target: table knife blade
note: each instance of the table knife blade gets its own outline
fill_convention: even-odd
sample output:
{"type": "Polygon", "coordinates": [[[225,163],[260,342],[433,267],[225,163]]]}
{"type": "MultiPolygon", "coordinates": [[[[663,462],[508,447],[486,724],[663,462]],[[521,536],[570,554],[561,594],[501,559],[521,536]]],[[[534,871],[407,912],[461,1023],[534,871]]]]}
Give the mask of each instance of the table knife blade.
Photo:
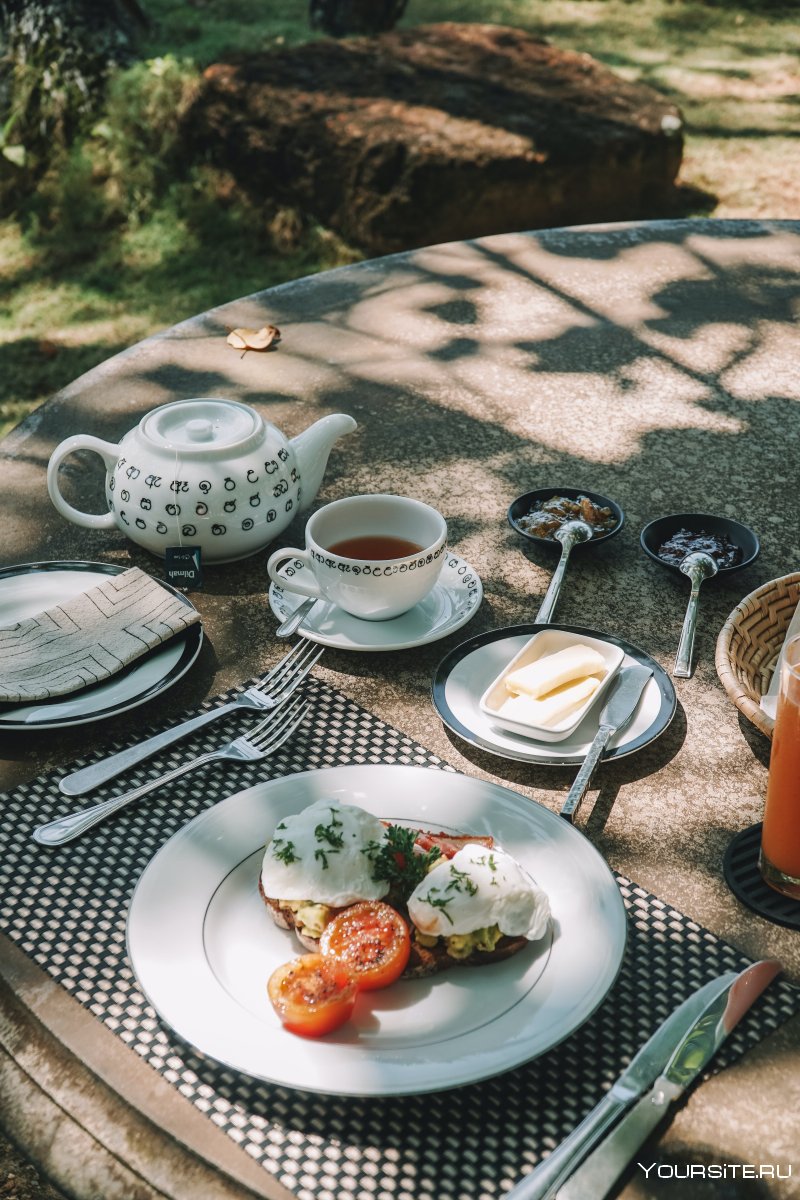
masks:
{"type": "Polygon", "coordinates": [[[644,689],[652,675],[652,669],[638,664],[621,669],[612,685],[613,690],[600,711],[598,730],[575,780],[560,811],[560,815],[571,822],[574,820],[595,768],[611,737],[626,726],[636,709],[644,689]]]}
{"type": "Polygon", "coordinates": [[[653,1084],[669,1063],[674,1052],[697,1026],[705,1013],[724,996],[726,1001],[739,976],[734,972],[728,972],[704,985],[685,1000],[672,1012],[634,1056],[607,1093],[575,1129],[527,1176],[508,1193],[507,1200],[552,1200],[558,1190],[603,1136],[653,1084]]]}
{"type": "Polygon", "coordinates": [[[782,965],[774,960],[761,960],[735,976],[732,983],[709,1002],[675,1047],[662,1071],[651,1087],[610,1131],[557,1192],[555,1200],[602,1200],[618,1180],[638,1149],[689,1085],[705,1067],[746,1011],[780,971],[782,965]]]}

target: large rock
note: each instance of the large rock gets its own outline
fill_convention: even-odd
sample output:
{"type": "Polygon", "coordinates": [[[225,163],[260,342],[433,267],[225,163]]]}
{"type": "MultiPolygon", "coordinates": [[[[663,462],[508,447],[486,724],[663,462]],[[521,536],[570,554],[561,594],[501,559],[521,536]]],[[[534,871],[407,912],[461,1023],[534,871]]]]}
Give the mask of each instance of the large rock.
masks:
{"type": "Polygon", "coordinates": [[[372,254],[491,233],[652,215],[677,175],[682,149],[680,111],[651,88],[621,79],[586,54],[563,51],[524,32],[501,26],[438,24],[340,42],[325,40],[275,52],[254,54],[207,68],[198,98],[188,116],[186,135],[194,152],[231,172],[239,187],[255,201],[270,197],[305,210],[372,254]]]}

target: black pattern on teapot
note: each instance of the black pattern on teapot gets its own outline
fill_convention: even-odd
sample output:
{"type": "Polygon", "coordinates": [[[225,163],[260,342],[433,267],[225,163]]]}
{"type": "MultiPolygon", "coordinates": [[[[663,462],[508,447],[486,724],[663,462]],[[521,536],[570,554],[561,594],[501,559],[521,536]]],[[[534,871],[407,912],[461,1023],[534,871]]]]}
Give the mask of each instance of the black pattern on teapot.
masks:
{"type": "Polygon", "coordinates": [[[181,514],[181,506],[177,504],[173,503],[168,503],[165,507],[167,514],[172,516],[176,516],[181,514]]]}
{"type": "Polygon", "coordinates": [[[255,523],[253,519],[249,517],[247,517],[242,520],[241,525],[241,529],[246,532],[252,530],[255,523]]]}
{"type": "Polygon", "coordinates": [[[187,537],[194,537],[197,532],[196,526],[192,524],[186,524],[182,525],[181,532],[182,536],[187,537]]]}
{"type": "Polygon", "coordinates": [[[273,489],[273,497],[277,498],[287,492],[289,485],[285,479],[281,479],[275,486],[273,489]]]}
{"type": "Polygon", "coordinates": [[[154,474],[151,474],[146,477],[145,482],[146,485],[151,488],[156,487],[156,488],[161,486],[162,476],[158,476],[154,474]]]}
{"type": "Polygon", "coordinates": [[[146,529],[147,525],[145,521],[140,517],[135,517],[135,523],[136,527],[140,529],[146,529]]]}
{"type": "Polygon", "coordinates": [[[275,521],[277,514],[276,509],[268,509],[266,516],[266,521],[270,523],[275,521]]]}
{"type": "Polygon", "coordinates": [[[207,480],[201,480],[198,485],[200,491],[206,496],[212,489],[212,483],[207,480]]]}
{"type": "Polygon", "coordinates": [[[164,535],[168,533],[168,526],[162,521],[158,521],[156,526],[156,530],[158,534],[164,535]]]}
{"type": "Polygon", "coordinates": [[[179,494],[189,492],[189,483],[185,480],[174,480],[170,482],[169,487],[176,495],[179,494]]]}
{"type": "Polygon", "coordinates": [[[289,457],[289,453],[285,447],[281,447],[278,451],[278,458],[283,462],[288,461],[289,457]]]}
{"type": "Polygon", "coordinates": [[[195,514],[201,517],[207,515],[209,510],[206,503],[201,501],[196,504],[195,509],[195,514]]]}
{"type": "Polygon", "coordinates": [[[122,501],[127,503],[130,499],[130,493],[128,489],[123,488],[120,493],[120,497],[122,501]]]}
{"type": "Polygon", "coordinates": [[[127,469],[125,473],[129,479],[138,479],[141,473],[140,469],[134,466],[135,465],[130,465],[127,469]]]}
{"type": "Polygon", "coordinates": [[[140,506],[143,510],[148,511],[152,508],[152,502],[150,498],[146,497],[141,497],[140,502],[140,506]]]}
{"type": "Polygon", "coordinates": [[[224,502],[223,506],[223,510],[227,513],[233,513],[236,509],[237,501],[235,499],[224,502]]]}
{"type": "Polygon", "coordinates": [[[236,484],[234,480],[230,477],[225,477],[223,485],[226,491],[230,491],[235,490],[236,484]]]}
{"type": "Polygon", "coordinates": [[[249,501],[251,507],[259,507],[262,501],[262,497],[260,493],[255,493],[250,496],[249,501]]]}
{"type": "Polygon", "coordinates": [[[267,474],[270,475],[277,471],[279,468],[279,463],[275,460],[271,460],[264,463],[264,467],[267,474]]]}
{"type": "Polygon", "coordinates": [[[220,536],[225,534],[227,530],[226,526],[222,524],[213,524],[211,528],[212,534],[216,536],[220,536]]]}
{"type": "Polygon", "coordinates": [[[247,483],[253,484],[258,481],[258,476],[253,468],[249,468],[246,474],[247,483]]]}

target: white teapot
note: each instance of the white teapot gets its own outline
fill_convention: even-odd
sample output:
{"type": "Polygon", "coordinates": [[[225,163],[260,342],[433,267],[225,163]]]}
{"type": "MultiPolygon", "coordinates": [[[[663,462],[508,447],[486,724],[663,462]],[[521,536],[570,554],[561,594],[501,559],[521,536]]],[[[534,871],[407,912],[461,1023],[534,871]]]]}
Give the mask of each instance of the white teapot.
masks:
{"type": "Polygon", "coordinates": [[[250,407],[232,400],[205,397],[171,402],[152,410],[116,445],[89,435],[76,434],[59,443],[49,461],[47,480],[49,494],[59,513],[77,525],[97,529],[118,527],[146,550],[163,557],[168,546],[200,546],[203,562],[227,562],[249,556],[265,547],[287,526],[299,508],[309,506],[318,491],[333,442],[356,428],[356,421],[347,414],[333,414],[319,420],[291,441],[250,407]],[[107,513],[90,515],[75,508],[66,501],[59,490],[59,465],[68,454],[81,449],[94,451],[105,461],[107,513]]]}

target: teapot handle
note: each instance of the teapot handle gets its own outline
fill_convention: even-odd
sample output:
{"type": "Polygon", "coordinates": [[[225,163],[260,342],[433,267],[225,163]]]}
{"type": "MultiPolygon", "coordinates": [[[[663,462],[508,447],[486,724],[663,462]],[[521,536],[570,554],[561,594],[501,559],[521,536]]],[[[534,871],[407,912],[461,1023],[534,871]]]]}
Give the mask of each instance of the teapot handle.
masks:
{"type": "Polygon", "coordinates": [[[49,461],[47,473],[47,486],[50,497],[57,510],[67,519],[80,526],[97,529],[116,528],[116,520],[114,514],[110,511],[103,514],[92,514],[83,512],[75,508],[66,501],[60,491],[58,477],[60,464],[70,453],[82,449],[94,451],[102,458],[108,471],[112,470],[118,458],[120,447],[90,435],[77,434],[70,437],[61,442],[53,452],[49,461]]]}

